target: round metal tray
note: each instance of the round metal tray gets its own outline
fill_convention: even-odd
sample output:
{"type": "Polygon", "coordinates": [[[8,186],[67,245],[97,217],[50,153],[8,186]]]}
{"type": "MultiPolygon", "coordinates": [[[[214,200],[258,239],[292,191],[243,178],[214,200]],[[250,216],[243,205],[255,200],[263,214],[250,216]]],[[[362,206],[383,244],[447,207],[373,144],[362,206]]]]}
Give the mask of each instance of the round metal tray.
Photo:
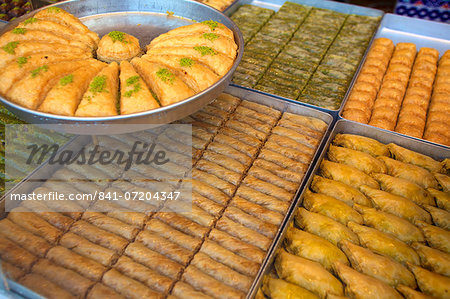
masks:
{"type": "MultiPolygon", "coordinates": [[[[140,40],[140,44],[143,49],[155,37],[174,28],[191,24],[196,21],[214,20],[223,24],[233,31],[236,44],[238,45],[238,53],[232,68],[217,82],[205,90],[189,98],[174,104],[143,112],[131,114],[106,117],[71,117],[44,113],[26,108],[13,103],[0,96],[0,100],[6,108],[28,123],[41,124],[56,124],[63,125],[66,132],[78,134],[94,134],[97,126],[102,132],[108,124],[151,124],[156,125],[169,123],[187,116],[197,111],[214,99],[229,85],[232,76],[243,55],[243,37],[235,23],[222,13],[208,6],[195,1],[183,0],[126,0],[122,1],[112,0],[72,0],[58,3],[52,6],[60,7],[76,16],[91,30],[96,32],[101,37],[111,31],[118,30],[134,35],[140,40]]],[[[7,25],[0,33],[1,34],[14,28],[17,24],[35,13],[33,12],[17,19],[7,25]]],[[[133,126],[111,126],[112,131],[116,131],[121,127],[121,132],[134,131],[133,126]]],[[[142,131],[142,126],[138,126],[142,131]]]]}

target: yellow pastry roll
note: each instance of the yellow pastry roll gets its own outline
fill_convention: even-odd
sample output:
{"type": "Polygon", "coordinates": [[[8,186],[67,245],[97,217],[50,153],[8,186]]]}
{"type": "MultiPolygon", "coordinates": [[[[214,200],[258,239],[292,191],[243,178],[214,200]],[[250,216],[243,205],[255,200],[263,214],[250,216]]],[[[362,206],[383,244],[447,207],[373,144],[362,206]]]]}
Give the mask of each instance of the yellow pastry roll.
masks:
{"type": "Polygon", "coordinates": [[[299,227],[308,232],[314,234],[323,238],[331,242],[332,244],[337,245],[340,240],[346,239],[357,244],[359,244],[358,238],[356,234],[352,232],[349,228],[342,224],[326,216],[321,215],[317,213],[310,212],[303,208],[299,208],[295,215],[295,222],[299,227]]]}
{"type": "Polygon", "coordinates": [[[374,188],[379,188],[378,182],[368,175],[361,171],[351,166],[346,165],[325,160],[323,160],[321,164],[320,171],[321,175],[328,179],[332,179],[351,186],[359,188],[364,185],[370,186],[374,188]]]}
{"type": "Polygon", "coordinates": [[[277,299],[289,298],[294,299],[318,299],[319,297],[309,291],[308,290],[297,285],[286,281],[282,279],[274,278],[266,275],[263,279],[262,290],[266,296],[270,298],[277,299]]]}
{"type": "Polygon", "coordinates": [[[233,39],[226,36],[214,33],[193,33],[193,34],[177,36],[171,36],[167,38],[156,43],[151,43],[147,49],[157,48],[174,47],[189,47],[204,46],[212,48],[219,52],[224,54],[233,59],[235,59],[237,52],[237,46],[233,39]]]}
{"type": "Polygon", "coordinates": [[[60,78],[69,74],[79,68],[87,64],[93,63],[93,60],[87,59],[89,60],[80,60],[68,61],[50,64],[45,64],[32,70],[23,78],[9,89],[6,95],[11,101],[28,108],[37,109],[44,99],[49,90],[57,83],[60,78]]]}
{"type": "Polygon", "coordinates": [[[401,299],[402,297],[398,292],[387,284],[377,279],[367,275],[361,273],[341,263],[335,263],[335,270],[340,278],[345,284],[345,291],[346,295],[356,299],[377,299],[382,298],[397,299],[401,299]]]}
{"type": "Polygon", "coordinates": [[[429,224],[422,221],[417,221],[415,224],[420,227],[423,232],[426,239],[429,245],[434,248],[450,254],[450,231],[429,224]]]}
{"type": "Polygon", "coordinates": [[[402,178],[399,178],[380,173],[376,173],[371,176],[380,183],[381,189],[396,195],[402,196],[409,199],[415,203],[419,205],[436,205],[431,195],[424,189],[418,185],[407,180],[402,178]]]}
{"type": "Polygon", "coordinates": [[[407,220],[397,216],[393,214],[367,207],[356,204],[354,206],[355,210],[362,214],[363,219],[365,225],[372,227],[380,231],[394,236],[400,240],[406,243],[417,242],[426,242],[422,232],[413,224],[407,220]]]}
{"type": "Polygon", "coordinates": [[[450,210],[450,194],[433,188],[428,188],[427,191],[435,198],[436,204],[439,208],[446,210],[448,213],[450,210]]]}
{"type": "Polygon", "coordinates": [[[369,187],[364,185],[359,189],[373,202],[374,206],[386,212],[391,213],[398,216],[403,218],[413,223],[418,220],[424,221],[431,224],[431,218],[428,212],[427,212],[413,202],[404,197],[396,195],[383,191],[369,187]]]}
{"type": "MultiPolygon", "coordinates": [[[[28,75],[38,74],[39,74],[39,67],[43,67],[45,65],[62,61],[78,60],[83,59],[87,59],[90,55],[83,53],[79,53],[75,54],[69,53],[54,54],[50,52],[46,52],[38,54],[32,54],[28,56],[24,56],[16,58],[15,60],[5,65],[5,67],[1,69],[2,76],[2,80],[0,82],[0,93],[6,94],[11,87],[18,81],[21,80],[28,75]]],[[[38,75],[35,75],[33,78],[38,75]]]]}
{"type": "MultiPolygon", "coordinates": [[[[88,58],[92,56],[91,55],[79,48],[67,45],[68,44],[53,43],[34,41],[22,41],[17,43],[14,49],[9,49],[12,51],[7,51],[3,48],[0,48],[0,69],[15,59],[17,63],[18,58],[23,57],[27,58],[27,63],[29,59],[28,57],[34,54],[42,53],[46,53],[54,55],[59,54],[70,54],[88,58]]],[[[19,62],[25,59],[21,58],[19,62]]]]}
{"type": "Polygon", "coordinates": [[[307,210],[327,216],[345,225],[350,221],[362,224],[363,220],[361,215],[343,202],[339,200],[329,196],[322,194],[318,193],[314,193],[308,190],[307,190],[303,197],[303,205],[307,210]]]}
{"type": "Polygon", "coordinates": [[[196,46],[192,47],[176,47],[156,48],[152,48],[147,51],[147,54],[152,56],[163,55],[173,55],[184,56],[190,58],[199,62],[207,66],[213,70],[216,74],[220,76],[224,76],[231,68],[233,64],[233,59],[224,54],[218,52],[211,47],[203,46],[196,46]]]}
{"type": "Polygon", "coordinates": [[[80,103],[75,113],[76,116],[113,116],[118,114],[117,109],[118,77],[119,67],[117,63],[113,62],[99,72],[91,81],[87,90],[84,94],[80,103]]]}
{"type": "Polygon", "coordinates": [[[427,246],[421,243],[416,242],[411,245],[416,251],[419,255],[421,262],[422,267],[426,268],[431,271],[440,274],[444,275],[448,277],[450,276],[450,254],[444,252],[427,246]]]}
{"type": "Polygon", "coordinates": [[[98,43],[99,39],[98,35],[94,32],[88,29],[88,27],[83,24],[78,18],[59,7],[49,7],[49,8],[41,10],[33,16],[39,19],[46,20],[58,23],[62,25],[66,26],[75,31],[86,35],[90,37],[95,43],[98,43]]]}
{"type": "Polygon", "coordinates": [[[166,67],[171,71],[172,71],[188,85],[192,89],[197,93],[208,88],[209,87],[219,80],[219,76],[207,67],[190,58],[185,56],[167,55],[160,55],[156,56],[144,55],[142,58],[147,60],[153,63],[162,65],[166,67]]]}
{"type": "Polygon", "coordinates": [[[343,202],[352,207],[354,204],[358,204],[366,206],[371,207],[372,205],[371,201],[365,197],[366,196],[356,189],[350,186],[340,182],[321,177],[322,176],[315,175],[311,184],[311,189],[316,192],[324,194],[335,198],[343,202]]]}
{"type": "Polygon", "coordinates": [[[402,162],[413,164],[417,166],[423,167],[431,172],[438,172],[442,169],[442,165],[437,161],[432,158],[422,154],[413,151],[397,145],[393,143],[389,143],[387,147],[393,158],[402,162]]]}
{"type": "Polygon", "coordinates": [[[367,174],[376,173],[386,173],[386,168],[385,164],[381,161],[375,158],[369,154],[351,149],[330,145],[327,155],[330,160],[334,162],[345,164],[356,168],[362,171],[367,174]]]}
{"type": "Polygon", "coordinates": [[[350,134],[337,134],[333,140],[333,144],[360,151],[368,153],[374,157],[381,156],[389,156],[389,150],[385,145],[374,139],[363,136],[356,135],[350,134]]]}
{"type": "Polygon", "coordinates": [[[433,206],[425,205],[424,208],[431,214],[433,221],[434,224],[444,229],[449,230],[450,230],[450,213],[443,209],[437,208],[433,206]]]}
{"type": "Polygon", "coordinates": [[[416,284],[414,276],[405,266],[388,257],[374,253],[367,249],[354,244],[346,240],[344,240],[339,243],[340,248],[345,252],[351,263],[353,268],[360,272],[378,279],[391,286],[394,287],[400,284],[406,285],[412,288],[416,288],[416,284]]]}
{"type": "Polygon", "coordinates": [[[412,264],[408,264],[408,266],[414,274],[416,278],[419,287],[421,291],[433,297],[442,299],[447,298],[450,292],[450,278],[442,275],[431,272],[425,269],[418,266],[412,264]]]}
{"type": "Polygon", "coordinates": [[[90,49],[95,50],[97,43],[84,33],[80,33],[75,31],[68,27],[55,22],[40,19],[35,17],[28,18],[24,21],[18,24],[18,28],[23,28],[27,30],[37,30],[43,32],[49,32],[68,40],[75,40],[87,45],[90,49]]]}
{"type": "Polygon", "coordinates": [[[304,258],[293,255],[282,249],[277,254],[274,265],[278,275],[280,278],[289,282],[297,285],[310,291],[317,295],[321,298],[325,298],[327,293],[339,295],[343,295],[343,287],[340,281],[318,263],[304,258]]]}
{"type": "Polygon", "coordinates": [[[160,107],[158,103],[151,93],[144,81],[129,62],[123,60],[120,64],[120,82],[121,86],[120,105],[120,114],[127,114],[150,110],[160,107]]]}
{"type": "Polygon", "coordinates": [[[8,52],[14,52],[14,49],[17,44],[23,41],[35,41],[42,42],[63,44],[79,48],[88,53],[92,58],[92,49],[86,44],[82,42],[77,40],[67,39],[63,37],[50,32],[38,30],[34,30],[22,28],[26,30],[22,30],[18,29],[22,32],[18,34],[11,31],[7,32],[0,36],[0,45],[3,49],[7,49],[8,52]]]}
{"type": "Polygon", "coordinates": [[[431,297],[419,291],[413,289],[407,286],[399,284],[396,288],[406,299],[431,299],[431,297]]]}
{"type": "Polygon", "coordinates": [[[39,107],[38,110],[44,112],[61,115],[73,116],[81,100],[83,95],[87,89],[89,84],[94,76],[103,68],[107,65],[106,64],[96,61],[88,65],[80,68],[76,70],[72,73],[60,78],[57,84],[52,87],[39,107]]]}
{"type": "Polygon", "coordinates": [[[333,269],[332,267],[335,262],[339,261],[345,264],[349,265],[346,255],[336,246],[325,239],[304,231],[291,227],[287,231],[284,242],[286,250],[290,253],[319,263],[326,269],[331,272],[333,269]]]}
{"type": "Polygon", "coordinates": [[[156,95],[162,106],[166,106],[178,102],[194,95],[196,93],[190,88],[178,77],[171,71],[167,68],[159,64],[153,63],[141,58],[134,58],[131,63],[156,95]]]}
{"type": "Polygon", "coordinates": [[[222,24],[211,20],[207,20],[209,21],[204,21],[199,23],[195,23],[190,25],[182,26],[175,29],[171,30],[166,33],[160,35],[154,39],[152,41],[148,47],[149,48],[162,41],[175,36],[180,36],[198,33],[213,33],[222,35],[234,40],[234,35],[232,31],[222,24]]]}
{"type": "Polygon", "coordinates": [[[407,262],[419,265],[420,263],[419,257],[415,251],[410,247],[406,244],[394,237],[388,234],[379,231],[373,228],[361,225],[351,222],[349,222],[348,226],[352,231],[358,235],[361,245],[367,248],[376,253],[392,258],[398,262],[405,265],[407,262]]]}

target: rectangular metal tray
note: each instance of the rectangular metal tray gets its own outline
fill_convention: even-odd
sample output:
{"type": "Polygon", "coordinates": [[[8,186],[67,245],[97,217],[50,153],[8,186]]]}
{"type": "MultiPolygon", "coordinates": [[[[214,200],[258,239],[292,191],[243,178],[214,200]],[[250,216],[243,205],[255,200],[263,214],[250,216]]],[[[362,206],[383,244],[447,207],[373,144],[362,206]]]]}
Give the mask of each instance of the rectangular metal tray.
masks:
{"type": "MultiPolygon", "coordinates": [[[[353,79],[341,105],[339,112],[338,119],[346,119],[342,117],[342,113],[349,96],[350,92],[353,88],[356,80],[366,59],[366,55],[372,44],[374,39],[383,37],[391,39],[395,45],[400,42],[405,42],[414,43],[418,50],[423,47],[429,47],[434,48],[439,51],[440,57],[448,50],[450,50],[450,24],[436,22],[402,16],[388,13],[384,15],[379,27],[367,49],[367,50],[353,79]]],[[[428,143],[440,146],[439,144],[418,138],[408,136],[408,137],[428,143]]],[[[407,136],[407,135],[396,133],[402,136],[407,136]]]]}
{"type": "Polygon", "coordinates": [[[302,198],[304,193],[309,187],[315,174],[319,171],[320,163],[326,156],[329,146],[337,134],[342,133],[359,135],[375,139],[384,144],[393,143],[406,148],[431,157],[437,160],[442,160],[450,157],[450,149],[444,146],[433,144],[407,136],[363,124],[345,120],[338,120],[330,134],[328,139],[318,159],[315,164],[313,171],[309,175],[307,182],[302,190],[298,200],[294,208],[291,212],[280,233],[276,238],[276,243],[268,254],[267,258],[267,262],[260,271],[260,275],[256,278],[252,288],[249,293],[248,298],[253,298],[261,286],[263,277],[271,272],[273,268],[273,263],[276,251],[282,246],[289,223],[292,221],[296,210],[302,203],[302,198]]]}
{"type": "MultiPolygon", "coordinates": [[[[276,235],[270,247],[252,286],[256,286],[257,278],[261,275],[270,257],[270,252],[274,251],[274,248],[277,244],[277,240],[297,203],[300,194],[321,152],[331,131],[334,120],[332,115],[315,109],[298,105],[267,95],[262,94],[239,87],[233,86],[229,86],[224,93],[228,93],[241,99],[265,105],[280,111],[293,113],[295,114],[313,117],[323,120],[328,126],[326,130],[303,179],[282,222],[279,227],[276,235]]],[[[50,165],[48,161],[31,173],[7,193],[3,197],[0,201],[0,220],[6,216],[4,208],[5,199],[13,192],[18,193],[26,193],[31,191],[43,183],[32,179],[37,178],[42,178],[44,174],[48,177],[62,166],[56,164],[50,165]],[[33,181],[31,184],[29,181],[33,181]]],[[[27,298],[34,299],[41,299],[42,297],[17,283],[10,283],[11,292],[22,294],[27,298]]],[[[91,141],[91,136],[81,135],[76,137],[63,148],[66,149],[74,149],[87,144],[91,141]]]]}
{"type": "MultiPolygon", "coordinates": [[[[313,0],[237,0],[224,12],[227,16],[231,16],[240,6],[248,4],[270,9],[277,11],[287,1],[313,7],[327,9],[342,13],[376,17],[385,15],[383,11],[376,9],[332,1],[325,0],[321,1],[313,0]]],[[[240,87],[249,90],[255,91],[262,94],[272,96],[282,100],[323,111],[329,113],[334,117],[337,118],[340,110],[343,106],[343,102],[338,110],[332,110],[306,103],[290,99],[273,94],[268,93],[251,88],[241,86],[232,82],[231,85],[240,87]]],[[[367,48],[365,52],[354,74],[358,73],[362,62],[367,53],[367,48]]],[[[355,79],[355,75],[349,85],[349,87],[352,86],[355,79]]],[[[345,100],[348,96],[349,88],[344,98],[345,100]]],[[[372,40],[370,40],[369,47],[372,42],[372,40]]]]}

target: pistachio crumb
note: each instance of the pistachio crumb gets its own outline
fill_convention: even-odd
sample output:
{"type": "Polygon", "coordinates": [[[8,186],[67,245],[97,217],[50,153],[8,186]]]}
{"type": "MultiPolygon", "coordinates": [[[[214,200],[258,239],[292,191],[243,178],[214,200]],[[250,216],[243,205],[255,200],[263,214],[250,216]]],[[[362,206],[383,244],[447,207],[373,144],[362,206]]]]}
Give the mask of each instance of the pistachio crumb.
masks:
{"type": "Polygon", "coordinates": [[[213,41],[219,38],[219,36],[217,34],[213,33],[204,33],[203,35],[203,39],[204,38],[208,40],[213,41]]]}
{"type": "Polygon", "coordinates": [[[41,66],[31,71],[32,78],[34,78],[40,74],[42,70],[42,72],[47,72],[48,70],[48,65],[44,65],[42,66],[41,66]]]}
{"type": "Polygon", "coordinates": [[[173,83],[175,79],[175,75],[168,70],[169,69],[164,68],[160,68],[156,73],[156,74],[163,82],[173,84],[173,83]]]}
{"type": "Polygon", "coordinates": [[[65,76],[60,79],[60,84],[63,86],[67,86],[65,85],[69,84],[73,82],[73,74],[68,74],[70,75],[65,76]]]}

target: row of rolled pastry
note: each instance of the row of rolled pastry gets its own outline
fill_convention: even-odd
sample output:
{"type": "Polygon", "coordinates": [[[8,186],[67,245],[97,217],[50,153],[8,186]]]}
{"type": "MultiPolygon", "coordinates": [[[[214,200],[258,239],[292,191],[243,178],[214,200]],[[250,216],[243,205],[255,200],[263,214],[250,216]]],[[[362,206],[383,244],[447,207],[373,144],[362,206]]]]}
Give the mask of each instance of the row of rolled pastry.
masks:
{"type": "Polygon", "coordinates": [[[414,44],[408,43],[398,43],[395,47],[394,51],[379,91],[373,107],[372,114],[369,123],[371,125],[385,129],[394,130],[397,119],[405,93],[416,54],[416,48],[414,44]]]}
{"type": "Polygon", "coordinates": [[[450,108],[450,51],[447,51],[440,59],[435,80],[433,92],[431,99],[426,126],[425,128],[424,139],[450,146],[450,132],[449,128],[450,114],[449,106],[450,108]]]}
{"type": "Polygon", "coordinates": [[[441,57],[438,68],[439,52],[431,48],[421,48],[416,56],[415,44],[406,43],[398,43],[395,47],[390,39],[380,38],[375,40],[368,54],[365,62],[350,94],[342,114],[344,118],[409,135],[418,138],[422,138],[446,145],[450,144],[447,121],[449,114],[446,110],[448,95],[446,91],[448,87],[447,72],[448,51],[441,57]],[[443,103],[436,108],[431,98],[436,99],[434,103],[443,103]],[[431,129],[426,132],[429,125],[431,129]]]}
{"type": "Polygon", "coordinates": [[[274,264],[276,275],[269,275],[264,278],[262,292],[270,298],[284,298],[300,294],[309,298],[332,298],[345,295],[354,298],[402,298],[401,293],[407,298],[425,296],[432,296],[436,298],[446,298],[449,290],[450,274],[450,224],[448,220],[450,216],[449,178],[446,174],[445,164],[428,157],[393,144],[385,145],[373,139],[357,135],[337,134],[328,151],[328,160],[322,161],[319,174],[314,176],[310,189],[305,192],[301,208],[297,210],[294,219],[295,226],[290,224],[282,247],[277,254],[274,264]]]}
{"type": "Polygon", "coordinates": [[[418,138],[422,138],[424,132],[428,109],[429,104],[435,78],[437,66],[437,62],[439,58],[439,53],[437,50],[430,48],[421,48],[416,57],[409,82],[399,115],[395,131],[400,133],[409,135],[418,138]]]}
{"type": "Polygon", "coordinates": [[[383,38],[379,38],[374,41],[363,66],[351,92],[343,111],[343,117],[352,120],[367,124],[369,122],[372,110],[385,73],[390,61],[394,47],[394,46],[391,40],[383,38]]]}

